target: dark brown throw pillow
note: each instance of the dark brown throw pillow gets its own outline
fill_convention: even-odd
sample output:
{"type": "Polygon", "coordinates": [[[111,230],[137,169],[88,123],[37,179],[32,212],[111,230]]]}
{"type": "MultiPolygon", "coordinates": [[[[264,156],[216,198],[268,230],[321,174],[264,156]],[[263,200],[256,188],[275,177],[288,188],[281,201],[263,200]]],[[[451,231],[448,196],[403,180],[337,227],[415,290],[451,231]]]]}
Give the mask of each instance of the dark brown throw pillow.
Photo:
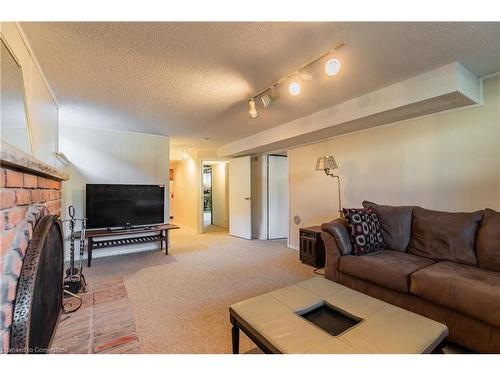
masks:
{"type": "Polygon", "coordinates": [[[343,209],[344,216],[347,222],[347,230],[348,230],[352,247],[352,255],[362,255],[380,250],[381,250],[385,247],[380,230],[380,224],[376,214],[370,209],[361,208],[359,209],[343,209]]]}
{"type": "Polygon", "coordinates": [[[408,253],[436,260],[445,260],[474,266],[478,265],[475,252],[475,242],[479,224],[483,215],[483,211],[478,211],[470,213],[456,212],[457,213],[435,211],[424,209],[416,206],[413,211],[411,240],[408,249],[408,253]]]}
{"type": "Polygon", "coordinates": [[[493,271],[500,272],[500,213],[488,208],[485,208],[484,215],[480,225],[477,237],[476,249],[479,267],[493,271]]]}
{"type": "Polygon", "coordinates": [[[381,205],[368,201],[363,201],[362,205],[366,208],[371,208],[377,216],[380,223],[382,237],[386,245],[387,249],[405,252],[410,241],[412,214],[414,206],[397,206],[381,205]]]}

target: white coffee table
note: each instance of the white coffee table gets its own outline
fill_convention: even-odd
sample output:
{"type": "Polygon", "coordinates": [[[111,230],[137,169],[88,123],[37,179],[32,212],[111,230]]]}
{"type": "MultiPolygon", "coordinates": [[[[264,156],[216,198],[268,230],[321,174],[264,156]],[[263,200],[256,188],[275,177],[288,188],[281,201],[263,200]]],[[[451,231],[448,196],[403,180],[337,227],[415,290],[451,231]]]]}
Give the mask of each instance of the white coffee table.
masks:
{"type": "Polygon", "coordinates": [[[230,318],[232,325],[233,353],[239,353],[239,333],[240,329],[266,353],[359,353],[430,353],[436,350],[444,341],[448,335],[448,329],[445,325],[366,295],[321,277],[317,277],[234,304],[230,308],[230,318]],[[347,319],[353,321],[352,326],[340,333],[334,334],[328,332],[306,319],[310,312],[323,305],[327,305],[347,319]]]}

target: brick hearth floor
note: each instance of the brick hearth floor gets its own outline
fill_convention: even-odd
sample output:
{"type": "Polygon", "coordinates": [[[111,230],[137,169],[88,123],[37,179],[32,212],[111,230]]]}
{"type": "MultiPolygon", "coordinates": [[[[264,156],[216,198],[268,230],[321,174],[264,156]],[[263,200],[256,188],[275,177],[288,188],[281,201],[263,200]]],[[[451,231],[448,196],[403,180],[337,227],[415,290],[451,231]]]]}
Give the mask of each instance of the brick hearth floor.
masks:
{"type": "MultiPolygon", "coordinates": [[[[51,347],[52,353],[86,354],[85,353],[107,354],[126,353],[140,353],[140,347],[126,289],[122,278],[112,279],[112,280],[89,282],[86,292],[81,294],[83,303],[80,309],[73,313],[62,314],[54,335],[51,347]]],[[[71,297],[64,299],[65,303],[71,303],[75,300],[71,297]]]]}

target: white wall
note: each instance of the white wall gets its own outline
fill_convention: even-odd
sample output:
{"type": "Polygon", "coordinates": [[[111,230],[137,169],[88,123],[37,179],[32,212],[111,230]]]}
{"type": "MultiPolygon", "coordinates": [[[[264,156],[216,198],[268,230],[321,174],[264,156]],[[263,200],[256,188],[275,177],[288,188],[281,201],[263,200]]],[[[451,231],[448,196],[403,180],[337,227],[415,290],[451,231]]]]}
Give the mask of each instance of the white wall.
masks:
{"type": "Polygon", "coordinates": [[[417,118],[334,138],[326,141],[289,150],[290,192],[290,247],[298,248],[298,228],[291,219],[298,214],[302,219],[302,226],[321,224],[336,217],[338,208],[336,181],[314,170],[317,156],[333,154],[336,158],[342,183],[343,207],[359,207],[364,199],[382,203],[398,205],[403,204],[417,205],[436,210],[471,211],[487,207],[500,210],[500,76],[484,81],[484,105],[417,118]]]}
{"type": "Polygon", "coordinates": [[[228,227],[228,177],[227,179],[228,171],[228,163],[224,162],[217,162],[212,165],[212,186],[213,224],[224,229],[228,227]]]}
{"type": "Polygon", "coordinates": [[[20,32],[15,23],[11,22],[0,22],[0,32],[2,36],[20,64],[22,69],[31,134],[31,139],[33,144],[34,156],[40,160],[52,166],[59,167],[55,154],[58,149],[58,110],[56,102],[35,59],[28,47],[29,43],[20,32]]]}
{"type": "MultiPolygon", "coordinates": [[[[67,207],[72,204],[76,210],[76,216],[80,217],[85,214],[85,183],[92,183],[155,184],[164,184],[166,189],[165,206],[165,220],[168,221],[169,203],[168,197],[169,175],[169,138],[167,137],[119,131],[62,126],[60,134],[60,148],[65,154],[70,162],[69,171],[69,180],[65,184],[63,204],[63,217],[67,217],[67,207]]],[[[105,249],[94,252],[96,256],[127,252],[149,248],[156,248],[154,243],[149,244],[105,249]]]]}

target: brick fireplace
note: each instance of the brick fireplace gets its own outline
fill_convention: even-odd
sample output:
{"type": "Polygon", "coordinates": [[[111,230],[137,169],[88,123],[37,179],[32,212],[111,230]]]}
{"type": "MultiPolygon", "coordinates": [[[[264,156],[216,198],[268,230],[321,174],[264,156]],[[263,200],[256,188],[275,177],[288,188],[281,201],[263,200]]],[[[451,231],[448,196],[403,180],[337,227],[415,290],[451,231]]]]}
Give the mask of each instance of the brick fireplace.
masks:
{"type": "Polygon", "coordinates": [[[17,152],[14,159],[2,150],[2,163],[0,169],[0,297],[0,353],[8,351],[11,340],[11,330],[13,319],[14,304],[20,275],[27,248],[35,227],[41,218],[46,215],[55,215],[60,216],[62,192],[61,180],[65,179],[63,173],[31,158],[18,158],[17,152]]]}
{"type": "Polygon", "coordinates": [[[40,203],[46,207],[49,214],[60,215],[62,191],[61,190],[61,181],[35,175],[31,173],[25,173],[1,167],[0,172],[1,202],[0,211],[0,226],[2,241],[1,255],[4,255],[6,248],[11,241],[15,233],[17,225],[23,220],[30,205],[40,203]]]}

